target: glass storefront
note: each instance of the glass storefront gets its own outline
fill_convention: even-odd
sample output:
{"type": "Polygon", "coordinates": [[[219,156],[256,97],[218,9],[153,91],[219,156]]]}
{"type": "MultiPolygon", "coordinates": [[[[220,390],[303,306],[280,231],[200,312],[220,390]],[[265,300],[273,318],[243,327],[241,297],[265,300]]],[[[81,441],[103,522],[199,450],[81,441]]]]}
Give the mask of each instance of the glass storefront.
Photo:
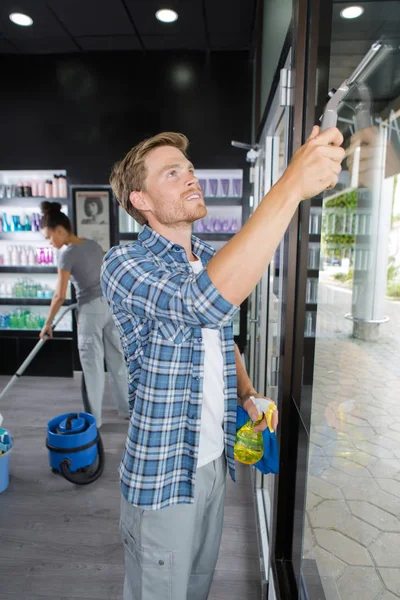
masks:
{"type": "MultiPolygon", "coordinates": [[[[330,72],[330,88],[338,88],[347,80],[347,91],[338,107],[338,125],[345,138],[346,157],[337,187],[310,204],[304,336],[304,359],[313,354],[312,403],[302,402],[301,411],[311,406],[309,450],[302,569],[304,580],[319,579],[326,600],[373,599],[391,600],[400,597],[400,307],[400,50],[399,44],[400,2],[360,2],[363,13],[359,18],[344,20],[341,13],[346,4],[333,3],[330,72]],[[367,64],[363,59],[369,50],[367,64]]],[[[303,394],[310,394],[311,386],[304,385],[303,394]]]]}

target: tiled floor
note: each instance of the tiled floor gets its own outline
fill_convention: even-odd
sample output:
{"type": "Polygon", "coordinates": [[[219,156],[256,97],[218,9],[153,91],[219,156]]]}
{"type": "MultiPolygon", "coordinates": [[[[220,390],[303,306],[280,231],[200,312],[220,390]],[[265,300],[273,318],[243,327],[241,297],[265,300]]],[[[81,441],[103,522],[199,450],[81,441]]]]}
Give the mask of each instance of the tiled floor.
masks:
{"type": "Polygon", "coordinates": [[[307,503],[307,531],[304,556],[316,559],[327,600],[393,600],[400,597],[400,303],[387,303],[387,311],[390,321],[381,327],[380,340],[374,343],[368,343],[351,338],[352,323],[344,318],[344,314],[350,311],[351,293],[346,289],[334,286],[325,281],[321,283],[315,365],[307,503]]]}

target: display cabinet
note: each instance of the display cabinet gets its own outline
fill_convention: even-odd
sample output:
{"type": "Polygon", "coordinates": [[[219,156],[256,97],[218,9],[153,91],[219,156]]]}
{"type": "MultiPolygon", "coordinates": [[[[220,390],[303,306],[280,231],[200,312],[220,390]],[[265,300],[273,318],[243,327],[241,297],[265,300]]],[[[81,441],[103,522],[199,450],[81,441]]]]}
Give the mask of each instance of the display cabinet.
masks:
{"type": "MultiPolygon", "coordinates": [[[[40,203],[44,200],[61,202],[63,213],[70,215],[71,211],[70,201],[67,194],[66,171],[57,169],[49,170],[0,171],[0,335],[1,343],[0,374],[12,374],[24,360],[37,341],[39,332],[45,321],[57,281],[57,253],[43,237],[40,231],[40,203]]],[[[73,376],[74,321],[72,313],[68,313],[59,324],[54,332],[54,339],[43,347],[26,372],[37,375],[73,376]]],[[[71,288],[69,287],[65,305],[72,304],[71,288]]]]}

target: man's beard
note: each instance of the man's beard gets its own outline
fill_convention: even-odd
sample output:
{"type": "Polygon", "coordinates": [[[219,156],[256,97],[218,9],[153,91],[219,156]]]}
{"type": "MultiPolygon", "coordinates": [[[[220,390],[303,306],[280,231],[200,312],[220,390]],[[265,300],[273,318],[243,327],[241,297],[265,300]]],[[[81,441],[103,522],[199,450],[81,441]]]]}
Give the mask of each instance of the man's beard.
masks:
{"type": "MultiPolygon", "coordinates": [[[[192,225],[196,221],[206,216],[207,210],[204,204],[203,205],[199,205],[195,211],[186,211],[184,206],[181,206],[180,210],[173,214],[163,210],[158,210],[154,212],[154,215],[160,224],[167,226],[192,225]]],[[[183,200],[187,203],[189,201],[183,200]]]]}

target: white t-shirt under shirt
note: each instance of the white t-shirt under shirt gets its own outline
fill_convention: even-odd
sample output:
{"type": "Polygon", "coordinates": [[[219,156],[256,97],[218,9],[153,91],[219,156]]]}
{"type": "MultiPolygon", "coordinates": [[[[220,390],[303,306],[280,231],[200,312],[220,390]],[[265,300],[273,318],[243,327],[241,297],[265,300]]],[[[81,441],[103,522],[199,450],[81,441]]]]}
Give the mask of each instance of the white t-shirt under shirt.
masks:
{"type": "MultiPolygon", "coordinates": [[[[205,353],[204,360],[203,399],[198,461],[197,466],[199,468],[220,457],[224,451],[224,432],[223,428],[224,414],[224,389],[223,366],[223,358],[221,346],[221,337],[219,329],[214,329],[202,328],[202,335],[205,353]]],[[[201,260],[190,262],[191,266],[196,273],[200,272],[203,268],[201,260]]]]}

